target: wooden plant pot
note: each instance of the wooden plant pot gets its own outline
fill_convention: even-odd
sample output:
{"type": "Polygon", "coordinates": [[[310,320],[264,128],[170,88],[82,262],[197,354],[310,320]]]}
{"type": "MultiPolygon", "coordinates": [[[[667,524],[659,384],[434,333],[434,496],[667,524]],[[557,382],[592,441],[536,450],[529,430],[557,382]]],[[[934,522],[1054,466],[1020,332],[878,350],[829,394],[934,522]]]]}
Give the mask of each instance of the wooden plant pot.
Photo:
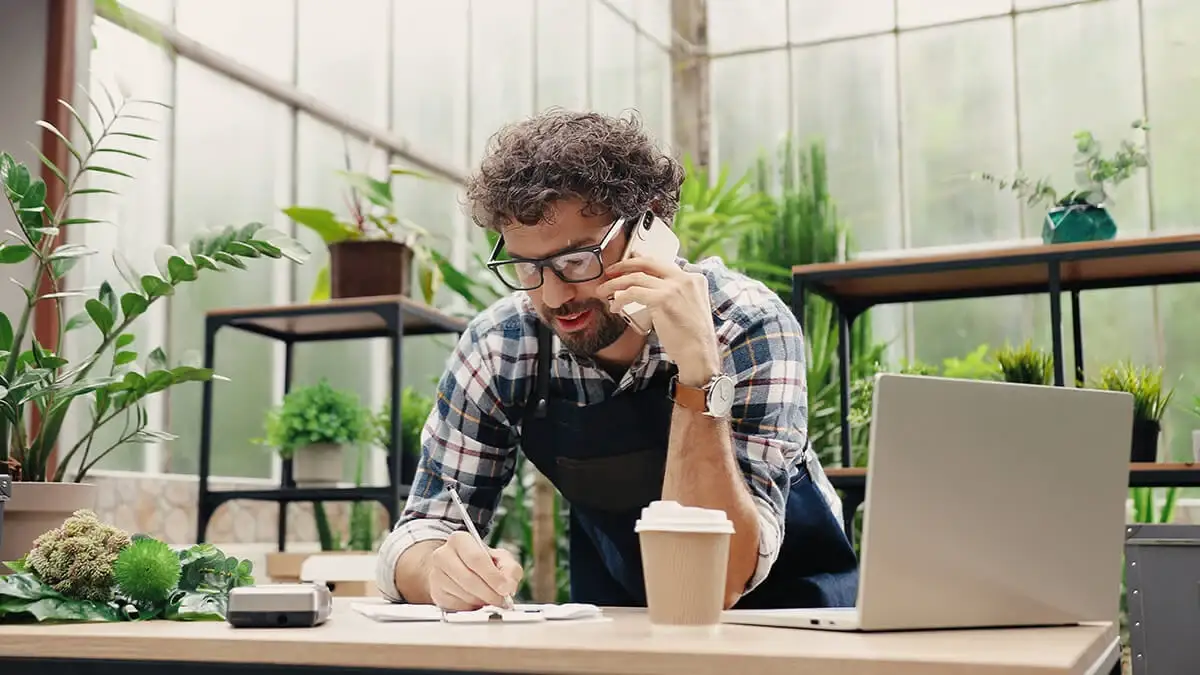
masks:
{"type": "Polygon", "coordinates": [[[344,449],[342,445],[331,443],[316,443],[296,449],[292,457],[292,477],[296,487],[335,487],[341,480],[343,469],[343,459],[344,449]]]}
{"type": "Polygon", "coordinates": [[[344,298],[399,295],[411,298],[413,250],[403,243],[385,240],[369,241],[346,241],[329,245],[330,263],[330,297],[334,299],[344,298]]]}
{"type": "Polygon", "coordinates": [[[1138,420],[1134,419],[1131,447],[1131,462],[1157,462],[1158,439],[1160,432],[1159,422],[1152,420],[1138,420]]]}
{"type": "Polygon", "coordinates": [[[1,562],[18,560],[28,553],[37,537],[46,532],[58,527],[78,509],[95,509],[97,490],[96,485],[84,483],[45,482],[13,482],[11,499],[5,504],[3,539],[0,543],[0,575],[12,572],[1,562]]]}

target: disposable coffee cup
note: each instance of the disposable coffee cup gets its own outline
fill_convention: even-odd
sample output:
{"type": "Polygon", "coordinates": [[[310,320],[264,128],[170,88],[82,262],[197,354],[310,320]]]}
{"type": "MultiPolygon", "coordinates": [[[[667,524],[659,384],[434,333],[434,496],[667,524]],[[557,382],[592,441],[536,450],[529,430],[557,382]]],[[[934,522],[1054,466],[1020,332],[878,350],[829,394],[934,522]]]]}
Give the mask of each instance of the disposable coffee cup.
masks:
{"type": "Polygon", "coordinates": [[[639,536],[650,624],[658,627],[688,629],[715,629],[719,624],[724,601],[730,537],[734,531],[733,524],[722,510],[683,506],[674,501],[657,501],[644,508],[634,528],[639,536]]]}

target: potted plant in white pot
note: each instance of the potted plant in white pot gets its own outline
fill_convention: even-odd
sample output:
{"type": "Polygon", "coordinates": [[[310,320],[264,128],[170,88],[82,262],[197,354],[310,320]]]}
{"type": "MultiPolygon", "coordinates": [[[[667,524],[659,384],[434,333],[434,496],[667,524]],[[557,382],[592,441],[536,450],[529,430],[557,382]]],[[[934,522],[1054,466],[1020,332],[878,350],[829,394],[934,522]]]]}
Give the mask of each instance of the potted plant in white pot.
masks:
{"type": "Polygon", "coordinates": [[[264,443],[276,449],[282,458],[292,460],[292,478],[297,487],[327,487],[339,484],[342,474],[345,449],[374,439],[373,419],[369,409],[362,405],[355,393],[335,388],[322,378],[317,384],[294,388],[285,396],[281,404],[269,411],[266,419],[264,443]]]}
{"type": "Polygon", "coordinates": [[[82,129],[83,141],[74,143],[47,121],[38,123],[66,144],[75,166],[58,167],[45,156],[41,159],[64,189],[59,203],[46,204],[47,186],[28,167],[0,151],[0,187],[17,223],[0,242],[0,265],[32,262],[36,279],[48,280],[35,289],[22,286],[26,299],[15,318],[0,311],[0,471],[13,479],[12,497],[5,512],[5,536],[0,548],[0,560],[15,560],[29,551],[36,537],[57,526],[78,509],[93,509],[95,490],[86,480],[91,470],[112,451],[125,444],[172,440],[172,434],[150,428],[145,403],[149,397],[181,383],[206,381],[216,376],[196,363],[172,362],[160,347],[144,351],[136,345],[131,326],[153,304],[206,274],[246,268],[245,259],[267,258],[303,261],[308,253],[292,238],[256,223],[202,232],[189,242],[186,254],[166,245],[155,253],[156,270],[138,272],[117,252],[113,253],[126,288],[123,292],[107,281],[91,292],[69,288],[66,275],[75,263],[98,252],[78,243],[64,243],[60,237],[72,229],[100,226],[101,222],[72,213],[72,205],[82,196],[112,190],[86,187],[87,174],[129,175],[103,164],[114,153],[140,158],[144,156],[115,144],[118,139],[151,140],[148,136],[127,130],[127,123],[145,118],[136,113],[144,101],[122,100],[107,94],[108,112],[93,100],[91,106],[103,124],[93,130],[64,102],[82,129]],[[61,346],[71,337],[91,332],[95,347],[77,363],[45,347],[31,333],[31,319],[35,309],[60,315],[56,344],[61,346]],[[71,410],[87,417],[80,436],[69,446],[58,446],[64,422],[71,410]],[[122,430],[114,442],[97,442],[97,431],[110,425],[122,430]],[[73,315],[66,314],[68,300],[83,300],[83,310],[73,315]],[[38,412],[39,423],[31,424],[33,409],[38,412]]]}
{"type": "MultiPolygon", "coordinates": [[[[1112,189],[1133,176],[1135,172],[1149,165],[1144,147],[1125,139],[1111,156],[1103,156],[1101,144],[1090,131],[1079,131],[1074,136],[1076,147],[1074,164],[1076,188],[1060,195],[1047,178],[1032,181],[1020,171],[1011,178],[1001,178],[989,173],[976,174],[976,178],[993,183],[1001,190],[1010,190],[1032,207],[1042,206],[1048,210],[1043,220],[1042,239],[1046,244],[1109,240],[1115,237],[1118,227],[1106,208],[1112,201],[1112,189]]],[[[1149,128],[1142,119],[1131,123],[1131,128],[1144,132],[1149,128]]]]}

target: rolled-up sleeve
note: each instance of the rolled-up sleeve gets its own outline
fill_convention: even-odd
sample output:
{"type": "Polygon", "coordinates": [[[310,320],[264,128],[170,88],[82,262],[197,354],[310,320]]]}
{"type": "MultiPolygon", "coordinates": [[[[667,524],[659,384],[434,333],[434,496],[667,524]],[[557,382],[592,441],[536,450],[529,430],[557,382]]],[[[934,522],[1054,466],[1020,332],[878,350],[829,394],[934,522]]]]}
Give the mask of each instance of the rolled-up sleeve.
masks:
{"type": "Polygon", "coordinates": [[[793,470],[804,455],[807,430],[807,398],[804,342],[799,324],[791,313],[786,311],[773,315],[761,314],[730,342],[725,366],[737,382],[731,423],[735,454],[759,513],[759,546],[757,567],[746,588],[747,592],[759,585],[769,573],[778,555],[783,538],[786,505],[793,470]]]}
{"type": "Polygon", "coordinates": [[[454,485],[477,529],[486,536],[505,486],[513,475],[516,442],[495,383],[495,348],[468,328],[448,358],[446,371],[439,383],[435,405],[422,429],[421,452],[410,494],[399,521],[381,544],[377,564],[377,584],[382,596],[396,602],[405,601],[395,586],[395,568],[400,557],[415,543],[430,540],[445,540],[455,531],[466,527],[446,490],[447,483],[454,485]]]}

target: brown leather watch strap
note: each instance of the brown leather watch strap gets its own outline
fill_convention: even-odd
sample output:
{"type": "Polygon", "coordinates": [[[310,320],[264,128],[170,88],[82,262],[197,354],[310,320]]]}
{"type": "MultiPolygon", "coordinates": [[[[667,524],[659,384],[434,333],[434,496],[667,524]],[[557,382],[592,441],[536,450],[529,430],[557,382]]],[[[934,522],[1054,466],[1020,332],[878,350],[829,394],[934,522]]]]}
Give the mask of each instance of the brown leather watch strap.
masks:
{"type": "Polygon", "coordinates": [[[708,400],[706,389],[686,385],[679,382],[677,378],[672,378],[671,393],[672,399],[677,403],[691,409],[701,412],[707,412],[708,406],[707,400],[708,400]]]}

